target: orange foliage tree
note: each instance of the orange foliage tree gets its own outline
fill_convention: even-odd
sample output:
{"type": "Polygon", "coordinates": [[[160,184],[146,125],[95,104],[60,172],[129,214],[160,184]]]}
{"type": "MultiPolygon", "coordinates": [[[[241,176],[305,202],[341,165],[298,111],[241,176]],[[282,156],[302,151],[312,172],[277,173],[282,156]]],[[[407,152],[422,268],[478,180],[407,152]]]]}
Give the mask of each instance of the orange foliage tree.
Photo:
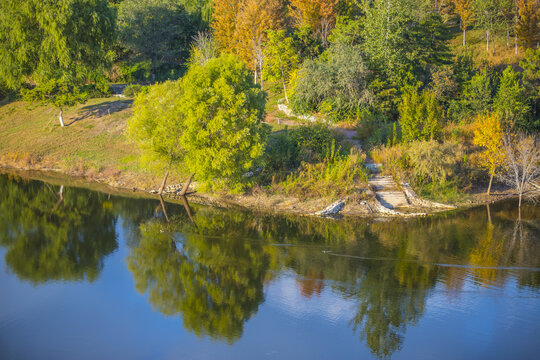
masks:
{"type": "Polygon", "coordinates": [[[259,80],[262,86],[262,70],[264,63],[264,45],[267,40],[267,31],[281,28],[284,15],[284,8],[283,1],[279,0],[214,0],[214,20],[212,24],[214,35],[221,49],[227,52],[232,53],[240,57],[254,73],[254,77],[256,84],[259,80]]]}
{"type": "Polygon", "coordinates": [[[466,30],[472,20],[473,14],[473,0],[452,0],[453,4],[454,2],[455,9],[461,20],[461,25],[463,32],[463,46],[467,45],[466,44],[466,30]]]}
{"type": "Polygon", "coordinates": [[[527,48],[532,48],[540,43],[540,1],[536,0],[516,0],[518,15],[516,26],[516,32],[518,37],[527,48]]]}
{"type": "Polygon", "coordinates": [[[328,43],[328,38],[335,24],[338,8],[339,0],[290,0],[291,13],[299,25],[309,26],[321,39],[322,43],[326,46],[328,43]]]}

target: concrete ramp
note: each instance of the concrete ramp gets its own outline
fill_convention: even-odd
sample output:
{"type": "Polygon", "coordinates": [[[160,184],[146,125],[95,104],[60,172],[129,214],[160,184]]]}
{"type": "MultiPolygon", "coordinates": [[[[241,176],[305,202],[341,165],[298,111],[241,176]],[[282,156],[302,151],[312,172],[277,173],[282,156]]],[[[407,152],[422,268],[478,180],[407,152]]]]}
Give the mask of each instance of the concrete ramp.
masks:
{"type": "Polygon", "coordinates": [[[396,183],[391,176],[384,176],[376,175],[370,178],[368,182],[372,187],[377,197],[383,206],[390,209],[409,207],[409,203],[404,193],[398,187],[396,183]]]}

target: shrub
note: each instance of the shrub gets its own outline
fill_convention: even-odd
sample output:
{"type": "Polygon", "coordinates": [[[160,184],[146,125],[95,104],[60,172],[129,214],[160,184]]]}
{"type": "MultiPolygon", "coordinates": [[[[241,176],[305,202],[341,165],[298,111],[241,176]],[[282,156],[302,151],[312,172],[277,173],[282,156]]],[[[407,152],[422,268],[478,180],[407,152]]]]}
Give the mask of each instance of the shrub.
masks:
{"type": "Polygon", "coordinates": [[[409,163],[405,146],[401,145],[389,146],[382,145],[372,150],[371,154],[375,162],[382,164],[384,173],[391,175],[394,179],[402,181],[408,177],[406,172],[409,167],[409,163]]]}
{"type": "Polygon", "coordinates": [[[356,117],[361,109],[370,108],[374,100],[372,92],[368,87],[368,82],[371,75],[359,45],[353,45],[337,43],[331,46],[329,50],[317,59],[313,60],[307,60],[299,71],[293,78],[292,85],[291,104],[296,113],[304,113],[310,111],[320,111],[326,114],[329,119],[336,121],[348,120],[356,117]]]}
{"type": "Polygon", "coordinates": [[[409,88],[402,96],[399,108],[399,122],[401,129],[403,141],[408,142],[419,140],[423,141],[437,139],[440,134],[443,111],[436,98],[436,94],[431,91],[424,91],[420,93],[415,88],[409,88]]]}
{"type": "Polygon", "coordinates": [[[440,143],[432,140],[432,141],[417,142],[411,143],[408,152],[410,162],[412,179],[417,185],[423,185],[430,182],[435,182],[443,185],[449,181],[454,181],[458,180],[463,168],[464,151],[459,144],[451,142],[440,143]]]}
{"type": "Polygon", "coordinates": [[[141,93],[145,94],[148,93],[149,87],[138,84],[130,84],[124,89],[123,94],[124,95],[130,97],[135,97],[137,94],[141,93]]]}
{"type": "Polygon", "coordinates": [[[297,173],[290,174],[285,181],[277,185],[277,190],[303,197],[331,197],[345,195],[350,193],[367,181],[367,176],[364,165],[365,155],[352,148],[350,155],[339,155],[339,151],[336,150],[333,144],[327,155],[322,162],[312,164],[303,162],[297,173]]]}
{"type": "Polygon", "coordinates": [[[335,140],[335,134],[326,124],[316,123],[318,124],[300,126],[292,129],[286,129],[269,142],[269,146],[266,153],[266,159],[267,167],[277,171],[284,170],[290,170],[298,167],[302,162],[311,163],[322,161],[325,157],[335,140]]]}
{"type": "Polygon", "coordinates": [[[390,122],[387,117],[380,113],[376,112],[365,112],[361,117],[359,122],[358,122],[356,130],[358,138],[362,141],[362,145],[365,150],[382,144],[396,142],[393,140],[398,138],[398,131],[395,123],[390,122]]]}

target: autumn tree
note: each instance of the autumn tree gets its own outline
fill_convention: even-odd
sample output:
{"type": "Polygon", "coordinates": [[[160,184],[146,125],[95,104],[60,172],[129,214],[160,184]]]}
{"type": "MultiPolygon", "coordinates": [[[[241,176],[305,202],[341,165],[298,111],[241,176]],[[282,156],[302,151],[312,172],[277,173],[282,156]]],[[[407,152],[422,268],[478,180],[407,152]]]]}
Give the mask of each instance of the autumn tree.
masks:
{"type": "Polygon", "coordinates": [[[455,6],[455,9],[460,18],[461,26],[463,33],[463,46],[467,45],[466,44],[466,30],[472,20],[473,16],[473,0],[452,0],[455,6]]]}
{"type": "Polygon", "coordinates": [[[286,37],[284,29],[277,31],[268,31],[268,37],[269,39],[264,52],[266,63],[263,74],[265,78],[274,81],[281,80],[283,87],[286,102],[288,103],[289,101],[287,93],[287,85],[291,71],[292,71],[298,66],[300,59],[294,48],[293,39],[290,37],[286,37]]]}
{"type": "Polygon", "coordinates": [[[235,54],[237,53],[237,47],[236,29],[238,21],[239,13],[242,3],[243,5],[244,0],[213,0],[214,13],[211,25],[216,40],[219,46],[223,51],[235,54]]]}
{"type": "Polygon", "coordinates": [[[291,0],[290,5],[292,14],[296,21],[298,26],[309,26],[320,38],[323,45],[328,46],[328,38],[335,24],[338,8],[339,0],[291,0]]]}
{"type": "Polygon", "coordinates": [[[240,10],[240,14],[235,35],[239,41],[238,55],[247,64],[250,69],[254,71],[254,79],[255,83],[261,83],[261,88],[263,85],[263,77],[262,77],[264,62],[264,47],[267,40],[267,31],[280,29],[283,20],[284,10],[283,3],[279,0],[244,0],[244,3],[240,10]]]}
{"type": "Polygon", "coordinates": [[[516,27],[516,32],[519,39],[525,47],[532,48],[539,45],[540,39],[540,3],[536,0],[516,0],[517,8],[519,16],[518,17],[516,27]]]}
{"type": "Polygon", "coordinates": [[[493,178],[497,170],[501,168],[504,164],[504,152],[502,149],[502,133],[500,117],[496,114],[487,113],[484,115],[479,115],[475,121],[473,131],[474,135],[473,142],[474,145],[482,147],[483,151],[478,154],[477,163],[488,171],[490,178],[487,194],[489,197],[493,178]]]}
{"type": "Polygon", "coordinates": [[[225,0],[215,0],[215,14],[212,26],[217,41],[221,49],[226,52],[234,54],[240,57],[254,73],[254,79],[255,83],[262,82],[262,73],[264,65],[264,45],[267,40],[266,32],[269,30],[276,30],[280,28],[284,17],[284,8],[283,3],[279,0],[241,0],[237,1],[225,0]]]}

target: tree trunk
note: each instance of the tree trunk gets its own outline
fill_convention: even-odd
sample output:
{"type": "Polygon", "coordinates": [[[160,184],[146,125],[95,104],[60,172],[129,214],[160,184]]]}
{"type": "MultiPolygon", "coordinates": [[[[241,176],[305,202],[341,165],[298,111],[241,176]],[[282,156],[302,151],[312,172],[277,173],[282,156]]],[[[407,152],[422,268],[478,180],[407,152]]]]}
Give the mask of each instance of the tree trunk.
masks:
{"type": "Polygon", "coordinates": [[[490,192],[492,184],[493,176],[494,178],[494,173],[492,173],[490,177],[489,185],[487,191],[487,196],[490,196],[490,192]]]}
{"type": "Polygon", "coordinates": [[[284,93],[285,99],[287,104],[289,104],[289,102],[287,92],[285,80],[283,68],[281,67],[280,69],[282,74],[282,78],[284,93]]]}
{"type": "Polygon", "coordinates": [[[489,30],[486,30],[486,52],[489,53],[489,30]]]}
{"type": "Polygon", "coordinates": [[[181,196],[185,196],[188,189],[194,176],[193,172],[192,174],[190,174],[179,194],[181,196]]]}
{"type": "Polygon", "coordinates": [[[61,127],[64,127],[65,125],[63,119],[63,111],[61,108],[60,111],[59,116],[58,116],[61,127]]]}
{"type": "Polygon", "coordinates": [[[159,196],[161,196],[163,191],[165,187],[169,172],[169,170],[168,169],[163,179],[162,183],[158,192],[159,196]]]}
{"type": "Polygon", "coordinates": [[[466,45],[466,29],[464,25],[463,26],[463,47],[467,46],[466,45]]]}

